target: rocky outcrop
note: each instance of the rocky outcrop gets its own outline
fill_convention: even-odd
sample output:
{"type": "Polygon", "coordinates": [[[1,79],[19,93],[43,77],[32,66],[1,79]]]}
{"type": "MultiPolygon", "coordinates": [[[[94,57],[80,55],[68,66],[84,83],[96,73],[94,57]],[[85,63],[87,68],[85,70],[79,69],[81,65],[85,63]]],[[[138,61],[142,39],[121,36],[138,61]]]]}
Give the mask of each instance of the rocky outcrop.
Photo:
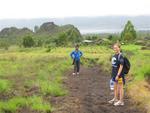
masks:
{"type": "Polygon", "coordinates": [[[29,34],[33,34],[33,33],[30,29],[26,28],[19,29],[15,27],[11,27],[9,28],[4,28],[4,29],[0,31],[0,38],[9,38],[13,37],[14,38],[20,36],[26,35],[29,34]]]}

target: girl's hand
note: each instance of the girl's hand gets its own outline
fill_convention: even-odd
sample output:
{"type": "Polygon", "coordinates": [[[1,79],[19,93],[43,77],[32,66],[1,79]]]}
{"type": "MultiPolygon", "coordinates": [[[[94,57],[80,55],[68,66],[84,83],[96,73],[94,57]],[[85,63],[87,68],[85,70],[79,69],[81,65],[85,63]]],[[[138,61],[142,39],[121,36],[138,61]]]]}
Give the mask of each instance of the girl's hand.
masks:
{"type": "Polygon", "coordinates": [[[119,78],[117,75],[115,79],[117,82],[119,78]]]}

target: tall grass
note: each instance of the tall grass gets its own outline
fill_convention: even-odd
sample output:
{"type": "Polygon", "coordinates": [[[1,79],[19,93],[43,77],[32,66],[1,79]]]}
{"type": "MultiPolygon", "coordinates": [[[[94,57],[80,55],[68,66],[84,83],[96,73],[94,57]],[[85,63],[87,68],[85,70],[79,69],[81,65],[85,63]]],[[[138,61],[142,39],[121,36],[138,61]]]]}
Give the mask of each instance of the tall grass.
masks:
{"type": "MultiPolygon", "coordinates": [[[[24,106],[30,109],[39,111],[43,112],[52,111],[53,109],[50,102],[46,101],[45,98],[53,96],[63,96],[69,93],[67,91],[62,85],[62,81],[67,78],[64,75],[68,69],[71,69],[72,65],[72,61],[70,57],[70,52],[75,49],[70,47],[66,48],[57,47],[59,48],[52,49],[50,52],[47,52],[45,48],[34,48],[28,49],[20,48],[22,49],[17,48],[13,48],[8,51],[0,51],[0,93],[7,94],[7,95],[11,92],[15,92],[13,96],[12,95],[8,98],[6,100],[0,99],[0,112],[6,112],[15,113],[24,106]],[[28,92],[26,92],[31,90],[32,94],[28,96],[28,92]],[[34,91],[35,86],[39,92],[34,91]]],[[[149,90],[144,86],[147,86],[146,78],[149,78],[150,74],[149,75],[150,69],[150,63],[149,59],[150,55],[150,50],[141,50],[141,46],[131,45],[123,45],[122,48],[124,52],[129,58],[131,62],[131,69],[129,75],[126,76],[132,76],[132,82],[128,83],[128,88],[129,94],[133,97],[138,101],[143,102],[146,107],[147,105],[150,110],[150,103],[149,90]]],[[[110,73],[111,62],[110,59],[113,53],[113,49],[103,46],[87,46],[83,47],[80,47],[80,50],[84,52],[81,61],[84,65],[99,64],[102,68],[110,73]]]]}
{"type": "Polygon", "coordinates": [[[23,107],[27,107],[33,110],[41,111],[46,113],[47,112],[49,111],[50,112],[52,111],[52,107],[51,106],[48,102],[43,102],[45,101],[41,98],[43,97],[32,96],[34,97],[26,97],[28,98],[20,97],[15,97],[7,101],[8,102],[2,101],[0,103],[0,111],[5,112],[13,113],[18,112],[16,111],[23,107]]]}
{"type": "Polygon", "coordinates": [[[11,87],[11,85],[8,80],[2,80],[1,78],[0,83],[0,93],[4,93],[9,91],[11,87]]]}
{"type": "Polygon", "coordinates": [[[147,109],[147,112],[150,113],[150,97],[149,85],[147,81],[150,77],[150,51],[148,50],[141,50],[141,46],[133,45],[128,45],[123,47],[123,49],[128,53],[132,53],[129,58],[130,58],[131,65],[131,69],[129,75],[127,76],[132,77],[132,81],[129,83],[127,88],[128,90],[128,94],[131,96],[135,103],[141,103],[142,106],[146,109],[147,109]]]}
{"type": "Polygon", "coordinates": [[[67,94],[67,93],[66,89],[62,86],[62,82],[65,77],[63,76],[66,70],[70,69],[71,67],[71,61],[69,55],[70,54],[66,52],[65,48],[60,51],[64,51],[62,53],[53,51],[49,53],[50,52],[46,52],[46,49],[40,48],[36,49],[28,49],[18,50],[20,49],[4,52],[0,51],[0,93],[4,92],[8,93],[9,96],[9,92],[14,92],[14,94],[7,98],[7,100],[0,99],[0,112],[4,112],[17,113],[18,110],[24,107],[26,107],[29,109],[40,111],[44,113],[52,111],[52,107],[50,102],[47,102],[45,98],[51,96],[63,96],[67,94]],[[34,87],[36,87],[39,92],[34,92],[34,87]],[[30,90],[32,94],[26,97],[26,96],[30,90]],[[32,93],[32,89],[33,87],[33,91],[32,93]]]}

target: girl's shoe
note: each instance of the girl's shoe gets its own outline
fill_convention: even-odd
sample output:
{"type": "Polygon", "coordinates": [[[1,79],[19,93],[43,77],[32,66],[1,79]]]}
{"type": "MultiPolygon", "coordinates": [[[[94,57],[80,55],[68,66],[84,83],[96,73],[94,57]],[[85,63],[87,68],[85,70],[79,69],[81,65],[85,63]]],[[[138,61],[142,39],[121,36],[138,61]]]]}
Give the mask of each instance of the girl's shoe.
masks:
{"type": "Polygon", "coordinates": [[[108,101],[108,103],[112,104],[118,101],[118,99],[113,98],[112,100],[108,101]]]}
{"type": "Polygon", "coordinates": [[[79,75],[79,72],[77,72],[77,75],[79,75]]]}
{"type": "Polygon", "coordinates": [[[72,75],[75,75],[75,73],[72,73],[72,75]]]}
{"type": "Polygon", "coordinates": [[[115,102],[114,105],[115,106],[124,106],[124,102],[118,101],[119,102],[115,102]]]}

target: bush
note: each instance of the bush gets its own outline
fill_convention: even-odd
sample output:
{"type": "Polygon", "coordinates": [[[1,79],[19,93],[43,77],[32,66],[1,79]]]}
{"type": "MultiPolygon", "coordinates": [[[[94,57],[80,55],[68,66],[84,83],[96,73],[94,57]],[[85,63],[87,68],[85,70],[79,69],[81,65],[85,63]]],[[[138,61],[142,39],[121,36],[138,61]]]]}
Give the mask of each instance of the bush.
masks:
{"type": "Polygon", "coordinates": [[[31,36],[27,36],[23,38],[23,46],[26,47],[33,47],[35,43],[32,37],[31,36]]]}
{"type": "Polygon", "coordinates": [[[10,45],[10,43],[9,45],[7,41],[5,41],[7,42],[3,41],[1,42],[0,43],[0,48],[5,48],[3,49],[8,50],[10,45]]]}
{"type": "Polygon", "coordinates": [[[44,43],[40,40],[38,40],[36,45],[37,47],[41,47],[43,44],[44,43]]]}
{"type": "Polygon", "coordinates": [[[54,43],[50,43],[47,47],[46,53],[47,52],[51,52],[51,50],[56,48],[56,44],[54,43]]]}

